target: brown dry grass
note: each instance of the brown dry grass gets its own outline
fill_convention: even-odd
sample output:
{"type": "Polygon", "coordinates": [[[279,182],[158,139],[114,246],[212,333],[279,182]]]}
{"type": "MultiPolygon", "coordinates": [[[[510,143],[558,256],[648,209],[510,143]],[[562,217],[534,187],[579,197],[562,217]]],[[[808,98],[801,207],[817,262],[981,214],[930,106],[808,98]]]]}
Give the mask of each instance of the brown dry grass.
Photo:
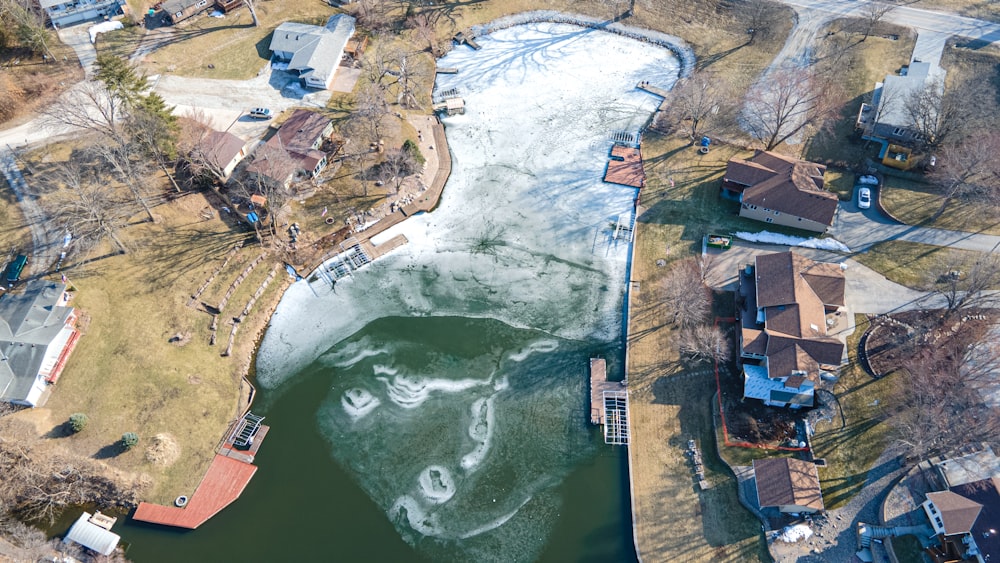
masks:
{"type": "Polygon", "coordinates": [[[171,434],[167,433],[162,433],[153,436],[150,440],[150,444],[147,446],[145,454],[147,460],[153,464],[166,467],[172,465],[181,456],[181,451],[179,446],[171,434]]]}
{"type": "MultiPolygon", "coordinates": [[[[154,208],[155,224],[136,222],[122,231],[122,237],[133,249],[129,254],[108,256],[109,248],[96,248],[91,261],[79,263],[72,255],[65,271],[76,292],[71,304],[80,311],[82,336],[47,404],[40,409],[53,426],[39,429],[41,436],[59,437],[50,444],[81,456],[96,458],[121,471],[147,475],[153,480],[145,499],[160,503],[195,489],[229,423],[238,414],[241,375],[247,371],[258,333],[266,326],[270,307],[279,299],[287,276],[280,275],[272,282],[238,332],[232,357],[221,357],[235,316],[267,275],[276,259],[265,260],[239,287],[219,321],[219,344],[208,345],[211,316],[187,305],[190,295],[199,288],[236,242],[248,242],[201,298],[210,304],[217,304],[226,287],[262,249],[249,240],[246,229],[216,216],[206,221],[200,211],[212,205],[202,193],[193,193],[154,208]],[[172,463],[166,463],[170,447],[149,459],[145,446],[157,447],[155,436],[170,434],[181,455],[172,463]],[[87,414],[89,426],[81,433],[63,437],[57,430],[75,411],[87,414]],[[123,452],[116,446],[123,433],[132,431],[140,435],[140,447],[123,452]],[[191,334],[191,341],[180,347],[169,340],[178,333],[191,334]]],[[[70,151],[65,145],[50,153],[38,153],[34,166],[40,173],[70,151]]],[[[43,205],[56,195],[47,192],[41,199],[43,205]]],[[[158,184],[169,190],[163,177],[158,184]]]]}
{"type": "Polygon", "coordinates": [[[56,62],[45,63],[40,55],[35,56],[25,50],[14,47],[0,49],[0,85],[4,90],[0,92],[0,126],[7,128],[16,126],[30,118],[37,109],[49,103],[69,87],[83,79],[83,73],[76,55],[72,49],[60,42],[55,32],[50,30],[48,42],[56,62]]]}

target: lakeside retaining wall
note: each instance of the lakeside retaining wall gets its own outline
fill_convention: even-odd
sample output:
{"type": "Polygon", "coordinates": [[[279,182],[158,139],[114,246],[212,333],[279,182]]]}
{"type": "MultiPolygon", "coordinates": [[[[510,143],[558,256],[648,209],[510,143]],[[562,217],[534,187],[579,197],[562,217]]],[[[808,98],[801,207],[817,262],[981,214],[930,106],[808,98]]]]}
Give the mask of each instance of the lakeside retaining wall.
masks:
{"type": "Polygon", "coordinates": [[[484,35],[499,30],[523,24],[546,22],[570,24],[605,31],[663,47],[672,51],[680,61],[679,77],[686,77],[694,70],[695,56],[693,51],[682,38],[650,30],[628,26],[620,23],[577,14],[568,14],[556,11],[537,10],[501,17],[489,23],[470,27],[474,35],[484,35]]]}

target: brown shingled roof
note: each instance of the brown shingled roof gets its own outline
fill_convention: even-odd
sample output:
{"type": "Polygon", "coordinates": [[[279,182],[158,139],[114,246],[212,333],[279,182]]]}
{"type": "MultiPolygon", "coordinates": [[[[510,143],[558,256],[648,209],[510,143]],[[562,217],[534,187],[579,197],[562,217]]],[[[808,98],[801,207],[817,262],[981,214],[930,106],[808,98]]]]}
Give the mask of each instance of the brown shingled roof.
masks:
{"type": "Polygon", "coordinates": [[[942,491],[927,493],[927,497],[937,508],[941,516],[946,535],[961,534],[970,532],[983,506],[978,503],[968,499],[961,495],[951,491],[942,491]]]}
{"type": "Polygon", "coordinates": [[[837,366],[841,362],[844,346],[842,342],[826,334],[826,306],[839,307],[844,303],[845,282],[843,273],[836,265],[819,263],[791,252],[757,255],[755,262],[756,306],[764,308],[767,341],[765,354],[768,359],[768,373],[771,378],[786,377],[795,372],[805,372],[808,378],[817,381],[821,365],[837,366]]]}
{"type": "Polygon", "coordinates": [[[828,225],[832,224],[833,217],[836,211],[838,199],[836,195],[824,189],[824,178],[825,166],[765,151],[759,151],[749,160],[732,159],[727,165],[725,180],[749,186],[743,193],[742,200],[745,204],[755,205],[828,225]]]}
{"type": "Polygon", "coordinates": [[[817,468],[813,463],[793,458],[767,458],[753,461],[758,500],[760,507],[799,506],[821,511],[824,507],[817,468]]]}

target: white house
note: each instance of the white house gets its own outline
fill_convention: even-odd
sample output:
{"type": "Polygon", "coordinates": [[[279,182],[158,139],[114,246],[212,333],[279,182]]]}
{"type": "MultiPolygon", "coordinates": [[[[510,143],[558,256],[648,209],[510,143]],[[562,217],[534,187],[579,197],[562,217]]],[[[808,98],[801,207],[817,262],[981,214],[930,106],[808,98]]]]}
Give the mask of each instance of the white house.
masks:
{"type": "Polygon", "coordinates": [[[90,20],[101,19],[127,13],[128,8],[125,0],[39,0],[40,7],[45,11],[53,26],[58,28],[90,20]]]}
{"type": "Polygon", "coordinates": [[[34,407],[39,406],[48,387],[56,382],[80,335],[75,326],[77,316],[73,308],[65,306],[66,284],[41,280],[33,280],[25,284],[23,293],[6,295],[0,301],[0,400],[12,403],[34,407]]]}
{"type": "Polygon", "coordinates": [[[286,22],[277,27],[273,33],[269,49],[277,60],[288,63],[288,69],[297,73],[304,86],[320,89],[328,89],[332,83],[337,69],[343,56],[345,47],[355,30],[355,19],[345,14],[337,14],[330,17],[325,26],[320,26],[291,22],[286,22]]]}

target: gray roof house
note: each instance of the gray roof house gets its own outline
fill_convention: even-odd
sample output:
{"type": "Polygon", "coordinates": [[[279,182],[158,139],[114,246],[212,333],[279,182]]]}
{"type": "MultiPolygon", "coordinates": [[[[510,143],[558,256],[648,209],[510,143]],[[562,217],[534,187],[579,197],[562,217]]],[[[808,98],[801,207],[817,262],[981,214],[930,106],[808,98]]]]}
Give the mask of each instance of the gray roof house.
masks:
{"type": "Polygon", "coordinates": [[[907,99],[931,85],[938,88],[943,88],[945,74],[943,69],[931,67],[930,63],[917,61],[913,61],[898,74],[887,75],[883,81],[875,84],[870,104],[863,104],[857,118],[857,127],[865,129],[867,136],[892,142],[903,143],[919,140],[919,132],[914,129],[912,117],[906,108],[907,99]]]}
{"type": "Polygon", "coordinates": [[[12,403],[34,407],[40,405],[49,386],[56,382],[80,335],[75,326],[77,316],[73,308],[66,306],[66,284],[41,280],[33,280],[25,284],[23,293],[4,295],[0,302],[0,400],[12,403]]]}
{"type": "Polygon", "coordinates": [[[355,18],[345,14],[337,14],[330,17],[325,26],[320,26],[291,22],[286,22],[277,27],[273,33],[269,48],[276,59],[287,62],[289,70],[297,73],[304,86],[320,89],[328,89],[332,83],[337,68],[343,56],[345,46],[355,31],[355,18]]]}
{"type": "Polygon", "coordinates": [[[125,0],[39,0],[39,5],[46,13],[53,26],[57,28],[66,26],[90,20],[100,19],[106,16],[111,17],[127,12],[128,8],[125,0]]]}

